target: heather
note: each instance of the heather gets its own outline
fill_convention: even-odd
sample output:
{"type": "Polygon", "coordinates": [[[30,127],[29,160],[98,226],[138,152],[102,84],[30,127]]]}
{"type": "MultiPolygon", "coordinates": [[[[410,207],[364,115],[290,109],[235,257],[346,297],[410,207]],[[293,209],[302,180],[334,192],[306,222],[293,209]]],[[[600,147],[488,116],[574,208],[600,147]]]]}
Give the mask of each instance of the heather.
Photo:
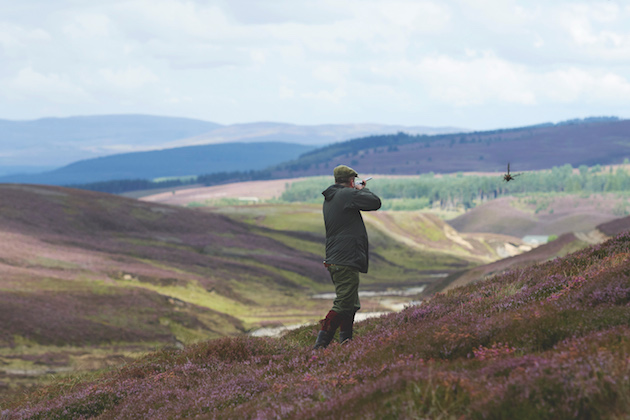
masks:
{"type": "MultiPolygon", "coordinates": [[[[164,346],[180,346],[219,337],[241,335],[256,328],[315,322],[329,307],[327,300],[310,298],[313,294],[332,291],[329,276],[321,262],[324,249],[323,224],[319,207],[264,205],[229,209],[225,215],[64,188],[29,185],[0,185],[0,315],[0,398],[49,381],[47,376],[89,371],[136,357],[140,353],[164,346]]],[[[428,226],[433,234],[447,227],[421,215],[408,219],[383,214],[370,229],[372,262],[364,283],[370,290],[436,282],[435,273],[448,273],[473,265],[475,261],[499,258],[496,252],[476,238],[472,249],[450,249],[458,244],[449,238],[429,242],[429,228],[410,230],[410,240],[431,244],[411,248],[400,240],[403,225],[428,226]],[[392,275],[399,283],[392,286],[392,275]]],[[[381,312],[388,309],[377,297],[364,300],[366,311],[381,312]]]]}
{"type": "Polygon", "coordinates": [[[607,242],[552,261],[512,271],[432,297],[423,304],[357,324],[355,340],[347,345],[333,344],[323,351],[311,351],[316,327],[305,327],[278,339],[243,337],[224,338],[195,344],[180,350],[163,350],[90,377],[67,379],[3,405],[3,419],[87,418],[290,418],[418,418],[523,419],[626,418],[630,411],[630,235],[625,233],[607,242]]]}

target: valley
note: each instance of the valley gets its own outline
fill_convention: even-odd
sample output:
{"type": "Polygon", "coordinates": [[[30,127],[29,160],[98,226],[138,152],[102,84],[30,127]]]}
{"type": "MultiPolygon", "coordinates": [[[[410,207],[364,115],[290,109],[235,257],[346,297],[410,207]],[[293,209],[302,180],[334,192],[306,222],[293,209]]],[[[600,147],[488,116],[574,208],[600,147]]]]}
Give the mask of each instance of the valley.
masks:
{"type": "MultiPolygon", "coordinates": [[[[294,178],[189,188],[145,196],[138,200],[113,195],[56,187],[8,184],[0,185],[3,201],[0,205],[0,312],[5,322],[0,335],[0,393],[10,393],[54,376],[90,371],[128,362],[157,348],[177,348],[216,337],[273,334],[295,326],[314,323],[329,309],[332,286],[321,261],[324,253],[324,232],[320,202],[283,202],[283,194],[293,186],[309,180],[294,178]]],[[[419,211],[380,211],[364,215],[371,243],[371,265],[369,274],[362,277],[363,317],[398,311],[435,293],[522,265],[545,261],[602,241],[629,227],[619,217],[625,213],[625,197],[621,194],[511,196],[483,202],[469,210],[430,208],[419,211]],[[528,235],[559,238],[539,247],[526,241],[528,235]]],[[[405,177],[380,175],[372,183],[400,180],[405,177]]]]}
{"type": "MultiPolygon", "coordinates": [[[[323,229],[319,205],[264,204],[213,208],[187,208],[59,187],[5,184],[0,186],[3,199],[0,205],[0,315],[4,321],[0,333],[0,391],[9,392],[51,377],[116,365],[163,346],[174,348],[217,337],[242,335],[260,328],[315,322],[329,309],[330,300],[310,298],[315,294],[333,291],[327,273],[321,263],[323,252],[323,229]]],[[[368,222],[373,246],[371,273],[363,279],[366,291],[419,287],[436,281],[440,275],[476,265],[481,260],[497,258],[494,252],[439,252],[422,244],[420,229],[407,238],[403,233],[391,234],[389,226],[404,220],[379,216],[368,222]]],[[[428,235],[443,236],[443,246],[446,251],[457,234],[439,219],[431,217],[417,221],[428,235]]],[[[363,299],[365,312],[391,312],[391,305],[408,300],[408,296],[384,300],[376,294],[363,299]]]]}

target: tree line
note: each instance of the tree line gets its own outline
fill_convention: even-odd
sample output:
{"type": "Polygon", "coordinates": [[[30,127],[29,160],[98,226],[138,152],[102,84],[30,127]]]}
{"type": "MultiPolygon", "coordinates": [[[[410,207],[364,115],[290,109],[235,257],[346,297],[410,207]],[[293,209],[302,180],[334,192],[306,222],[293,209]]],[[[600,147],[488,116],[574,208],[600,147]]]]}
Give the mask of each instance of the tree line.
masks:
{"type": "MultiPolygon", "coordinates": [[[[603,169],[599,164],[593,167],[581,166],[576,169],[569,164],[559,167],[554,167],[550,170],[523,173],[510,182],[505,182],[501,176],[464,175],[460,173],[451,175],[436,175],[432,173],[420,175],[416,177],[376,179],[370,182],[369,188],[383,199],[385,204],[388,200],[406,200],[407,204],[394,202],[389,204],[389,208],[404,207],[399,209],[417,209],[427,207],[451,208],[456,207],[472,208],[478,203],[504,196],[516,194],[543,193],[598,193],[630,191],[630,174],[621,167],[616,169],[603,169]]],[[[315,202],[321,200],[321,193],[331,182],[330,177],[318,177],[291,184],[281,196],[281,201],[294,202],[315,202]]]]}

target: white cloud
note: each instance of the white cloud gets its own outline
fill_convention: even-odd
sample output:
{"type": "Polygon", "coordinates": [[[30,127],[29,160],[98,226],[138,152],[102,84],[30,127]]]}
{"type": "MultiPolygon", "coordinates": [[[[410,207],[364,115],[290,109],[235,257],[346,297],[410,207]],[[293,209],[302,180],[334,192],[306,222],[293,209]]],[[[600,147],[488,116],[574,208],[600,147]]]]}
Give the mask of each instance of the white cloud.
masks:
{"type": "Polygon", "coordinates": [[[318,65],[312,70],[312,74],[315,79],[321,81],[336,84],[343,84],[350,73],[350,69],[348,64],[344,63],[328,63],[324,64],[318,65]]]}
{"type": "Polygon", "coordinates": [[[2,83],[4,96],[10,99],[21,101],[30,100],[34,101],[41,100],[51,101],[60,104],[66,104],[88,102],[92,101],[90,95],[81,87],[58,74],[45,74],[35,71],[30,67],[26,67],[19,71],[15,77],[2,83]]]}
{"type": "Polygon", "coordinates": [[[40,28],[31,29],[8,22],[0,22],[0,47],[7,49],[23,48],[31,44],[38,44],[50,41],[51,37],[46,31],[40,28]]]}
{"type": "Polygon", "coordinates": [[[545,89],[545,94],[550,100],[560,103],[591,102],[599,103],[616,104],[620,105],[627,102],[627,100],[630,96],[630,81],[622,76],[609,72],[591,72],[576,68],[567,68],[569,69],[555,71],[541,77],[537,84],[541,90],[545,89]]]}
{"type": "Polygon", "coordinates": [[[100,69],[99,74],[107,84],[113,87],[124,90],[134,90],[143,87],[144,85],[156,83],[160,80],[158,76],[148,68],[141,66],[133,66],[121,70],[105,69],[100,69]]]}
{"type": "Polygon", "coordinates": [[[116,7],[115,11],[117,16],[127,24],[129,30],[137,29],[146,32],[151,37],[180,39],[187,37],[206,39],[221,39],[222,36],[233,37],[237,26],[231,24],[221,9],[214,5],[200,4],[193,1],[169,0],[136,0],[122,3],[116,7]]]}
{"type": "Polygon", "coordinates": [[[630,10],[621,10],[614,2],[605,2],[594,4],[581,4],[571,5],[557,12],[558,22],[568,35],[575,49],[574,53],[577,57],[581,55],[591,58],[603,58],[620,59],[626,61],[630,53],[630,10]]]}
{"type": "Polygon", "coordinates": [[[469,58],[463,59],[454,59],[447,56],[427,57],[416,63],[405,61],[391,64],[386,67],[376,67],[375,71],[385,77],[406,79],[412,84],[421,84],[426,92],[436,101],[454,106],[471,106],[497,102],[531,105],[536,102],[536,97],[528,85],[529,77],[526,70],[523,66],[510,63],[500,59],[490,53],[479,54],[468,51],[469,58]]]}
{"type": "Polygon", "coordinates": [[[385,78],[401,78],[408,81],[412,79],[421,84],[433,100],[452,106],[461,107],[469,107],[494,104],[510,104],[532,106],[550,102],[560,104],[583,102],[607,104],[627,104],[630,97],[630,82],[627,77],[608,71],[570,67],[547,71],[528,67],[501,59],[492,53],[474,54],[469,51],[466,59],[455,59],[445,56],[426,58],[417,63],[401,62],[385,67],[378,67],[373,70],[385,78]]]}
{"type": "Polygon", "coordinates": [[[451,17],[451,12],[446,4],[424,1],[389,1],[375,4],[376,8],[376,12],[394,25],[404,28],[413,32],[418,32],[422,33],[431,32],[442,32],[445,25],[449,24],[451,17]]]}
{"type": "Polygon", "coordinates": [[[0,96],[0,118],[44,117],[52,108],[57,114],[138,112],[198,117],[224,123],[269,119],[307,122],[364,121],[423,124],[413,109],[440,110],[444,119],[465,114],[475,123],[512,110],[515,115],[531,109],[589,109],[595,114],[606,105],[629,110],[628,81],[630,77],[630,8],[620,0],[595,1],[497,0],[273,0],[113,0],[99,3],[70,0],[47,2],[27,0],[4,10],[0,27],[0,96]],[[46,13],[32,14],[33,7],[46,13]]]}
{"type": "Polygon", "coordinates": [[[286,85],[281,85],[278,94],[280,99],[290,99],[295,97],[295,90],[286,85]]]}
{"type": "Polygon", "coordinates": [[[347,97],[347,92],[342,88],[336,88],[332,90],[321,90],[313,92],[306,92],[301,95],[302,98],[315,100],[325,102],[335,103],[339,103],[343,99],[347,97]]]}
{"type": "Polygon", "coordinates": [[[110,18],[106,15],[93,13],[80,13],[72,17],[72,22],[65,25],[62,29],[64,33],[72,38],[82,38],[105,37],[111,35],[111,27],[112,23],[110,18]]]}

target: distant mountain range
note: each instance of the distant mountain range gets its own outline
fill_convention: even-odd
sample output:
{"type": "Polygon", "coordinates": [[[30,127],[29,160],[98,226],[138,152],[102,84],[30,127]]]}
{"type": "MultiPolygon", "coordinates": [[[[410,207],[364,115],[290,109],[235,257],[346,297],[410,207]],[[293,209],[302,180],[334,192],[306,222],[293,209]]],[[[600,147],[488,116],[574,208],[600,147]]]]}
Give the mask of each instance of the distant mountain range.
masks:
{"type": "Polygon", "coordinates": [[[0,177],[0,183],[19,183],[57,185],[81,184],[126,179],[148,179],[193,176],[220,172],[247,171],[261,170],[273,165],[294,159],[304,153],[314,149],[315,147],[291,143],[267,142],[265,143],[231,143],[184,147],[162,150],[121,154],[79,161],[55,170],[37,174],[28,174],[12,175],[0,177]]]}
{"type": "MultiPolygon", "coordinates": [[[[446,173],[469,171],[493,172],[504,171],[510,162],[514,171],[545,169],[566,164],[574,166],[619,163],[630,156],[630,120],[620,120],[615,117],[597,117],[500,130],[430,135],[399,131],[388,134],[373,134],[378,130],[393,129],[395,126],[359,125],[306,127],[284,124],[266,123],[225,126],[212,125],[211,131],[185,139],[164,142],[170,146],[188,143],[215,143],[194,146],[174,147],[162,150],[126,153],[79,161],[58,169],[40,174],[13,175],[0,177],[0,182],[75,185],[114,180],[133,179],[146,179],[217,174],[221,179],[206,178],[200,181],[209,185],[219,182],[321,175],[329,174],[332,168],[339,164],[349,164],[362,174],[392,174],[411,175],[431,172],[446,173]],[[332,139],[362,132],[371,131],[370,135],[330,144],[332,139]],[[248,142],[236,142],[236,138],[246,138],[248,142]],[[328,142],[317,148],[313,143],[328,142]],[[255,176],[242,174],[256,172],[255,176]]],[[[156,117],[140,117],[148,122],[155,118],[164,128],[167,123],[156,117]]],[[[191,121],[174,119],[171,124],[185,124],[191,121]]],[[[178,132],[173,128],[170,133],[175,136],[178,132]]],[[[195,126],[202,130],[204,124],[195,126]]]]}
{"type": "Polygon", "coordinates": [[[161,144],[178,139],[194,136],[222,127],[215,123],[191,119],[150,116],[144,115],[106,115],[102,116],[70,117],[66,118],[46,118],[29,121],[18,121],[0,120],[0,173],[7,173],[12,170],[25,169],[18,166],[29,166],[33,168],[44,167],[41,171],[55,167],[59,167],[79,160],[120,153],[159,148],[161,144]]]}
{"type": "Polygon", "coordinates": [[[519,128],[427,136],[402,133],[395,135],[372,136],[326,146],[304,154],[299,159],[277,166],[271,171],[274,178],[322,175],[330,173],[333,167],[339,164],[348,164],[361,174],[395,174],[450,173],[471,171],[492,172],[505,171],[509,162],[513,171],[548,169],[566,164],[574,166],[621,163],[630,156],[630,120],[620,120],[614,116],[576,120],[555,124],[549,123],[519,128]]]}
{"type": "Polygon", "coordinates": [[[216,128],[209,132],[193,137],[176,141],[169,143],[168,147],[198,144],[212,144],[239,141],[258,142],[281,141],[321,147],[329,144],[372,135],[393,134],[400,132],[411,134],[423,134],[428,135],[466,132],[466,129],[453,127],[437,127],[370,124],[342,124],[304,125],[264,122],[238,124],[216,128]]]}
{"type": "Polygon", "coordinates": [[[239,142],[283,142],[314,146],[322,146],[332,143],[368,135],[394,133],[401,131],[416,134],[433,134],[466,131],[458,128],[409,127],[389,125],[369,124],[321,125],[306,126],[278,123],[257,123],[225,125],[195,119],[140,115],[104,115],[100,116],[82,116],[63,118],[46,118],[29,121],[18,121],[0,120],[0,175],[30,172],[41,172],[67,165],[76,161],[123,153],[183,147],[187,146],[239,142]]]}

